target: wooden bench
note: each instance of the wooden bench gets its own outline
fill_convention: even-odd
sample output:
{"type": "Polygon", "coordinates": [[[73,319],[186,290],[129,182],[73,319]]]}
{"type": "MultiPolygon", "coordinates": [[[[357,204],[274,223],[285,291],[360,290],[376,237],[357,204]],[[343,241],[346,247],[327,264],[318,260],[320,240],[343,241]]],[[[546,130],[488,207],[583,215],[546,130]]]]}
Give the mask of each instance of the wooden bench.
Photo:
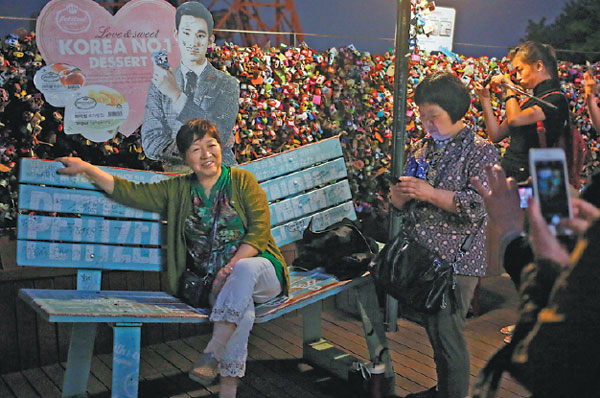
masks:
{"type": "MultiPolygon", "coordinates": [[[[113,202],[83,177],[57,175],[56,170],[62,167],[61,163],[31,159],[21,159],[20,178],[17,262],[20,266],[77,268],[77,290],[20,289],[19,296],[36,310],[40,316],[50,322],[73,323],[68,358],[62,392],[63,397],[85,396],[98,323],[109,323],[114,330],[112,397],[137,397],[138,387],[141,326],[145,323],[208,323],[209,310],[192,308],[164,291],[101,291],[102,270],[157,271],[162,270],[161,235],[164,225],[157,214],[126,207],[113,202]]],[[[311,218],[314,230],[319,230],[346,217],[356,219],[339,139],[333,138],[239,166],[252,172],[260,182],[270,201],[272,233],[279,247],[298,241],[311,218]]],[[[257,306],[256,323],[264,322],[302,308],[303,318],[303,356],[310,363],[329,369],[339,376],[346,377],[352,357],[341,352],[322,339],[320,321],[322,300],[354,286],[371,360],[382,360],[387,364],[386,375],[393,387],[393,375],[380,311],[377,305],[373,285],[368,274],[350,281],[339,281],[333,276],[316,271],[292,272],[290,294],[257,306]]],[[[155,182],[172,176],[160,173],[103,167],[108,173],[138,182],[155,182]]]]}

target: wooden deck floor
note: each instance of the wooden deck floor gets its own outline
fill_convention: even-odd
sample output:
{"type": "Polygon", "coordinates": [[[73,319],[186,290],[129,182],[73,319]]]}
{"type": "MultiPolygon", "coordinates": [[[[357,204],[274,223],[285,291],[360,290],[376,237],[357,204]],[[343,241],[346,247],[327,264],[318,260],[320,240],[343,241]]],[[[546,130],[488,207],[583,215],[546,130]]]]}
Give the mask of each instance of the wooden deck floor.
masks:
{"type": "MultiPolygon", "coordinates": [[[[299,359],[302,352],[300,316],[294,315],[255,326],[249,342],[249,358],[246,375],[238,391],[238,398],[255,397],[276,398],[349,397],[353,395],[346,382],[331,376],[325,371],[313,368],[299,359]]],[[[207,342],[208,334],[195,337],[144,347],[142,351],[139,398],[164,398],[218,397],[218,386],[205,389],[188,379],[186,372],[207,342]]],[[[478,317],[469,319],[466,333],[471,357],[471,383],[489,357],[504,343],[498,329],[516,320],[517,297],[509,279],[504,277],[483,278],[480,296],[482,314],[478,317]]],[[[396,393],[400,396],[426,389],[435,384],[435,372],[432,351],[423,328],[417,324],[401,318],[398,323],[398,332],[388,334],[396,373],[396,393]]],[[[64,364],[56,364],[48,366],[0,375],[0,398],[59,397],[64,364]]],[[[324,337],[364,361],[367,354],[360,322],[354,317],[341,311],[325,311],[323,329],[324,337]]],[[[111,373],[111,355],[99,355],[94,357],[88,392],[90,398],[110,397],[111,373]]],[[[516,398],[528,396],[527,391],[505,376],[499,398],[516,398]]]]}

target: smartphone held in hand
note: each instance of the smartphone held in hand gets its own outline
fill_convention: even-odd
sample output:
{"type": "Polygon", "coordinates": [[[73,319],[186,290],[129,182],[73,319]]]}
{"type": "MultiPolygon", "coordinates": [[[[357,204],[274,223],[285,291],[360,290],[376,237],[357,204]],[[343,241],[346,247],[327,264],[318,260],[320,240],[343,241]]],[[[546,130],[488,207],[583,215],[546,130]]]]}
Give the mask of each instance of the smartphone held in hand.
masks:
{"type": "Polygon", "coordinates": [[[518,189],[519,199],[520,208],[524,209],[528,207],[528,202],[529,198],[533,197],[533,187],[528,183],[519,183],[518,189]]]}
{"type": "Polygon", "coordinates": [[[570,205],[568,185],[568,178],[565,154],[563,150],[559,148],[537,148],[529,150],[529,158],[531,174],[533,178],[533,191],[535,199],[539,203],[542,214],[548,224],[551,231],[554,235],[570,235],[572,231],[562,228],[558,225],[561,220],[572,217],[572,210],[570,205]]]}

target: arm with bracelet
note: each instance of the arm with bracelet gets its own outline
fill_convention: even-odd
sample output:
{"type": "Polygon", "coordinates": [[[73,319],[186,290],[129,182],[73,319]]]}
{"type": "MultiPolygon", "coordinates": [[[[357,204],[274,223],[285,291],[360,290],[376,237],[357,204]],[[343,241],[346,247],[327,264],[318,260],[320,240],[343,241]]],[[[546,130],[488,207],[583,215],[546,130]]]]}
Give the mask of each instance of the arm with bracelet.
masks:
{"type": "Polygon", "coordinates": [[[505,104],[506,120],[508,126],[515,127],[527,125],[535,123],[545,120],[545,115],[541,108],[537,105],[524,109],[521,108],[518,93],[512,85],[511,80],[505,75],[497,75],[492,78],[490,84],[492,89],[506,88],[505,104]]]}
{"type": "Polygon", "coordinates": [[[507,137],[509,132],[508,125],[506,121],[499,123],[494,113],[491,101],[490,82],[492,75],[491,73],[487,80],[479,84],[479,82],[475,83],[475,90],[479,98],[482,110],[485,126],[485,130],[487,135],[493,143],[498,143],[507,137]]]}

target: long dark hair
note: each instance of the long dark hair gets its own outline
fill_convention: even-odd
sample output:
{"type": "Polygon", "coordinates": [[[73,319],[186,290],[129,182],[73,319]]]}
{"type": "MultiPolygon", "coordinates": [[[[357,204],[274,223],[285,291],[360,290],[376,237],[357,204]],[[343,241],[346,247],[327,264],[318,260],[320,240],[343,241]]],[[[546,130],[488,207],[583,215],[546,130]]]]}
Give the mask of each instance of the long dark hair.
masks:
{"type": "Polygon", "coordinates": [[[526,41],[511,49],[508,55],[509,60],[512,62],[514,58],[518,56],[522,58],[527,64],[532,65],[538,61],[541,61],[545,68],[553,79],[558,80],[558,71],[557,62],[554,49],[551,45],[532,41],[526,41]]]}

